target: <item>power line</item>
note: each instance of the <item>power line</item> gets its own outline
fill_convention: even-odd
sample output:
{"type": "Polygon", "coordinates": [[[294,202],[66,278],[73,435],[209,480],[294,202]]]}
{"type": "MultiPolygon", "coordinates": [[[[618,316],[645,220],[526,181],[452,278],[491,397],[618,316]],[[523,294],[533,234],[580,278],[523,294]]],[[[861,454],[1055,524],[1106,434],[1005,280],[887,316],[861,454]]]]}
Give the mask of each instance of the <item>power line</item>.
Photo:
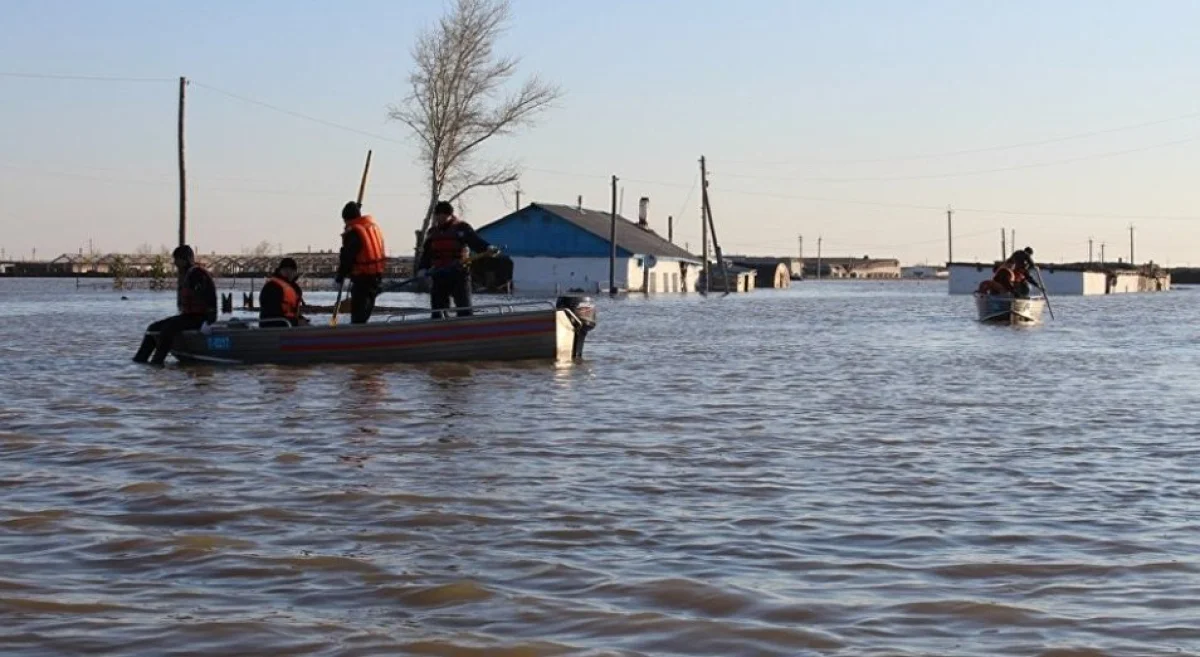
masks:
{"type": "MultiPolygon", "coordinates": [[[[0,163],[0,168],[24,172],[42,176],[122,184],[167,187],[176,187],[178,181],[137,179],[94,175],[90,174],[23,167],[0,163]]],[[[345,192],[327,192],[308,189],[272,189],[212,186],[191,184],[189,187],[203,191],[253,194],[325,197],[341,197],[345,192]]],[[[379,197],[409,197],[422,196],[423,194],[415,192],[379,192],[372,195],[379,197]]],[[[232,178],[205,178],[211,180],[239,181],[232,178]]]]}
{"type": "Polygon", "coordinates": [[[261,107],[280,113],[348,132],[387,142],[401,144],[406,143],[401,140],[362,130],[298,112],[257,100],[200,82],[189,80],[191,84],[243,102],[261,107]]]}
{"type": "Polygon", "coordinates": [[[177,82],[177,78],[135,77],[113,76],[67,75],[9,72],[0,72],[0,77],[69,81],[110,82],[149,82],[153,83],[166,82],[177,82]]]}
{"type": "MultiPolygon", "coordinates": [[[[1182,115],[1110,128],[1006,145],[974,148],[935,153],[877,158],[849,159],[815,159],[809,161],[821,163],[874,163],[895,162],[934,159],[1039,146],[1086,138],[1106,134],[1110,134],[1192,119],[1200,117],[1200,111],[1182,115]]],[[[769,163],[759,161],[727,160],[732,163],[743,164],[761,164],[769,166],[776,166],[790,163],[786,161],[778,161],[769,163]]]]}
{"type": "Polygon", "coordinates": [[[957,172],[900,176],[839,177],[785,177],[727,173],[722,175],[732,178],[785,181],[792,182],[824,182],[828,183],[847,182],[877,182],[964,177],[978,175],[1060,165],[1113,157],[1200,141],[1200,134],[1188,137],[1146,146],[1076,157],[1004,167],[957,172]]]}

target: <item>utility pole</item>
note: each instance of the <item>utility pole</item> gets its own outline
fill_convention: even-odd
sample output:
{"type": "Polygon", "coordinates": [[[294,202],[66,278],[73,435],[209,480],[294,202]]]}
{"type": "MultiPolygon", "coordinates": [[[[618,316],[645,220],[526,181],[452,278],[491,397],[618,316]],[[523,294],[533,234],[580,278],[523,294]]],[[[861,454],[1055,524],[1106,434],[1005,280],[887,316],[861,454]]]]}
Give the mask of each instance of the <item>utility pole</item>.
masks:
{"type": "Polygon", "coordinates": [[[733,291],[737,291],[736,280],[734,284],[734,289],[730,291],[730,281],[727,264],[723,257],[722,251],[715,230],[715,224],[711,208],[710,198],[708,192],[708,182],[705,176],[704,185],[702,189],[702,200],[704,211],[706,215],[710,233],[712,237],[713,248],[715,252],[716,259],[720,266],[722,277],[724,282],[723,287],[726,295],[733,291]]]}
{"type": "Polygon", "coordinates": [[[515,191],[515,197],[516,201],[515,206],[515,210],[518,211],[521,209],[521,191],[518,187],[515,191]]]}
{"type": "Polygon", "coordinates": [[[617,248],[616,244],[618,189],[617,190],[618,176],[612,175],[612,200],[610,234],[609,283],[609,289],[610,295],[616,295],[617,291],[615,274],[616,272],[616,260],[617,248]]]}
{"type": "MultiPolygon", "coordinates": [[[[1015,239],[1015,229],[1010,229],[1010,235],[1011,237],[1010,242],[1012,249],[1014,252],[1018,249],[1016,240],[1015,239]]],[[[1007,259],[1007,253],[1006,256],[1007,259]]]]}
{"type": "Polygon", "coordinates": [[[1005,229],[1001,228],[1000,230],[1001,244],[1001,256],[1000,261],[1002,262],[1007,259],[1008,255],[1006,240],[1006,236],[1007,234],[1005,229]]]}
{"type": "Polygon", "coordinates": [[[948,265],[953,262],[952,235],[952,217],[953,211],[948,205],[946,215],[947,213],[948,245],[948,258],[947,263],[948,265]]]}
{"type": "Polygon", "coordinates": [[[1131,223],[1129,227],[1130,237],[1130,251],[1129,262],[1131,266],[1135,264],[1134,255],[1134,225],[1131,223]]]}
{"type": "Polygon", "coordinates": [[[1093,243],[1094,241],[1092,237],[1089,237],[1088,242],[1088,262],[1091,263],[1093,262],[1093,243]]]}
{"type": "Polygon", "coordinates": [[[707,188],[706,163],[705,156],[701,156],[700,160],[701,178],[700,182],[702,190],[701,199],[702,246],[702,272],[704,280],[703,293],[707,294],[710,289],[710,277],[709,256],[707,212],[707,208],[705,203],[703,190],[707,188]]]}
{"type": "Polygon", "coordinates": [[[668,225],[668,241],[673,244],[673,216],[669,216],[667,221],[668,225]]]}
{"type": "Polygon", "coordinates": [[[1100,246],[1100,262],[1102,265],[1106,263],[1105,255],[1105,251],[1106,243],[1102,242],[1100,246]]]}
{"type": "Polygon", "coordinates": [[[823,237],[819,235],[818,240],[817,263],[816,273],[817,279],[820,282],[822,271],[822,256],[821,258],[822,251],[822,247],[823,237]]]}
{"type": "Polygon", "coordinates": [[[178,149],[179,195],[179,209],[178,240],[180,246],[186,244],[186,231],[187,227],[186,212],[186,178],[185,155],[185,99],[187,79],[181,76],[179,80],[178,115],[178,135],[177,139],[178,149]]]}

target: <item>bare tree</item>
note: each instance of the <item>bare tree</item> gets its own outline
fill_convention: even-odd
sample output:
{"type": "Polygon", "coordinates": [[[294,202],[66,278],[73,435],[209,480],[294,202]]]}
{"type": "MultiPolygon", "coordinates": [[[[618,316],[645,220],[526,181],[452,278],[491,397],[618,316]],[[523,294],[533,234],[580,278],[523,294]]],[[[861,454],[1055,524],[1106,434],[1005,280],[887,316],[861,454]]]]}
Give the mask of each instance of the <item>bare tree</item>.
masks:
{"type": "Polygon", "coordinates": [[[431,221],[434,205],[440,200],[456,201],[472,189],[505,185],[518,180],[519,168],[514,164],[484,164],[476,157],[479,147],[493,137],[513,134],[518,128],[532,124],[536,115],[561,97],[561,88],[532,76],[507,96],[504,89],[515,73],[519,58],[496,55],[495,47],[511,15],[509,0],[456,0],[446,15],[434,26],[421,33],[412,51],[416,70],[409,76],[411,91],[401,104],[389,108],[389,117],[409,125],[420,143],[420,159],[428,168],[430,198],[417,246],[417,256],[431,221]]]}
{"type": "Polygon", "coordinates": [[[263,240],[254,247],[250,249],[243,249],[243,253],[247,255],[259,257],[269,256],[273,249],[272,245],[268,240],[263,240]]]}

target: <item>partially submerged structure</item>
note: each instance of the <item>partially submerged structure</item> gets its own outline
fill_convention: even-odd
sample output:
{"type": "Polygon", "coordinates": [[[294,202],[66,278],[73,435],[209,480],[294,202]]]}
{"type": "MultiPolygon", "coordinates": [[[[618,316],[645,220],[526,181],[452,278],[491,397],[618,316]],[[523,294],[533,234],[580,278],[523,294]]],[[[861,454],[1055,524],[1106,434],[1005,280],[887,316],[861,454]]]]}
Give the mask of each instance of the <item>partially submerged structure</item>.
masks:
{"type": "MultiPolygon", "coordinates": [[[[1040,270],[1049,295],[1096,295],[1167,291],[1171,284],[1171,273],[1153,264],[1135,266],[1123,263],[1070,263],[1066,264],[1040,264],[1040,270]]],[[[1000,263],[949,263],[949,294],[974,294],[982,281],[993,278],[995,267],[1000,263]]]]}

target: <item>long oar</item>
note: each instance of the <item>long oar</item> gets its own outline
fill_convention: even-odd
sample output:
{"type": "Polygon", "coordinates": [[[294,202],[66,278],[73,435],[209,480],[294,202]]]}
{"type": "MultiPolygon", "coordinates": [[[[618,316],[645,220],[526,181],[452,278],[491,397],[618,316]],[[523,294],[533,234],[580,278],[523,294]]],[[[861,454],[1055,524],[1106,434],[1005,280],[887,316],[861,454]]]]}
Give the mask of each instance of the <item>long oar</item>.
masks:
{"type": "Polygon", "coordinates": [[[1044,299],[1046,300],[1047,310],[1049,311],[1051,319],[1054,319],[1054,315],[1050,301],[1050,297],[1046,288],[1040,268],[1035,262],[1034,267],[1038,277],[1038,282],[1041,287],[1044,299]]]}
{"type": "MultiPolygon", "coordinates": [[[[423,276],[414,276],[398,283],[392,284],[388,287],[399,288],[406,286],[423,278],[428,278],[434,273],[452,269],[454,265],[428,272],[423,276]]],[[[488,252],[480,253],[470,257],[461,264],[464,266],[468,266],[472,263],[481,259],[491,257],[496,257],[500,255],[499,251],[495,252],[488,252]]]]}
{"type": "MultiPolygon", "coordinates": [[[[372,155],[372,151],[369,150],[367,156],[357,196],[357,203],[360,207],[364,197],[372,155]]],[[[335,302],[330,327],[336,327],[338,322],[338,315],[344,288],[344,281],[339,284],[337,298],[335,302]]]]}

